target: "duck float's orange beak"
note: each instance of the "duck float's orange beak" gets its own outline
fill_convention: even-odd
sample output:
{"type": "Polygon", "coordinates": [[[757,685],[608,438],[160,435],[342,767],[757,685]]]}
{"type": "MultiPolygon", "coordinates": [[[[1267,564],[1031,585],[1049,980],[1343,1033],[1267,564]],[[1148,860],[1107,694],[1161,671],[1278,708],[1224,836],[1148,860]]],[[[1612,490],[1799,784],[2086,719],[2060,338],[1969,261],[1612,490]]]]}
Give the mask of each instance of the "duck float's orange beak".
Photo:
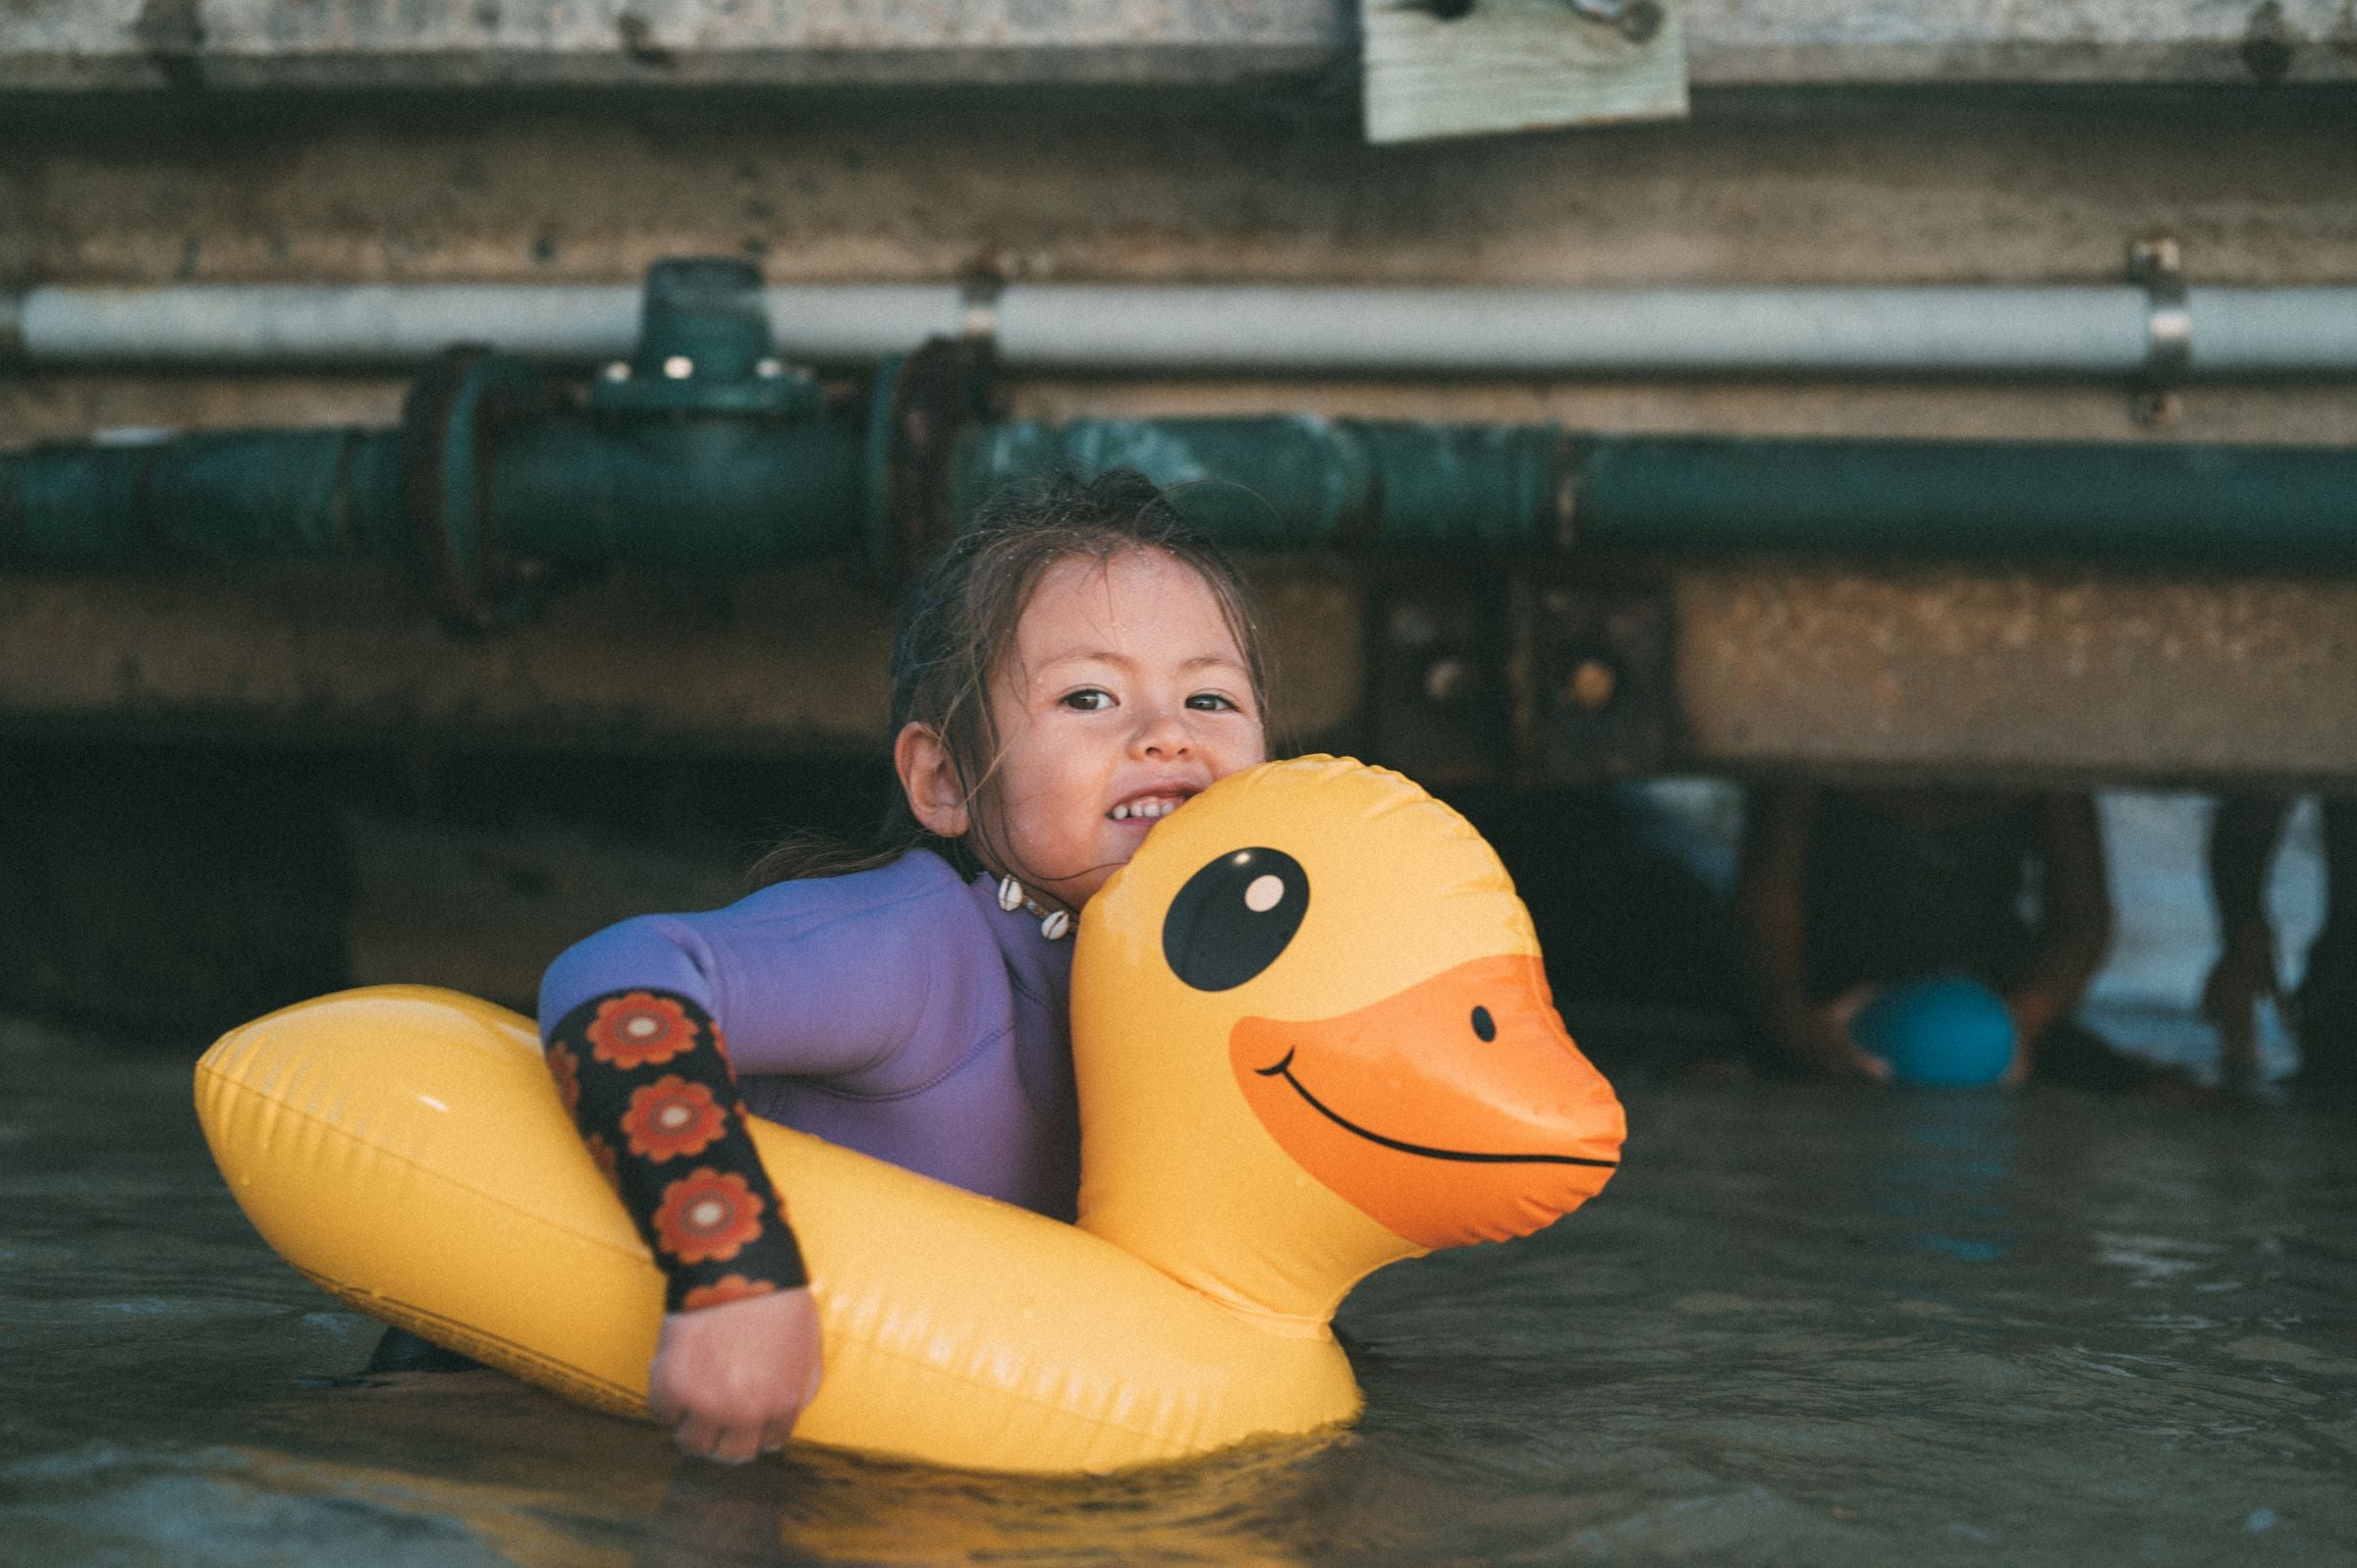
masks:
{"type": "Polygon", "coordinates": [[[1249,1106],[1287,1154],[1324,1185],[1395,1233],[1430,1250],[1531,1233],[1596,1194],[1616,1167],[1625,1122],[1612,1088],[1574,1046],[1555,1010],[1538,956],[1512,955],[1475,959],[1350,1014],[1300,1023],[1245,1017],[1231,1032],[1231,1063],[1249,1106]]]}

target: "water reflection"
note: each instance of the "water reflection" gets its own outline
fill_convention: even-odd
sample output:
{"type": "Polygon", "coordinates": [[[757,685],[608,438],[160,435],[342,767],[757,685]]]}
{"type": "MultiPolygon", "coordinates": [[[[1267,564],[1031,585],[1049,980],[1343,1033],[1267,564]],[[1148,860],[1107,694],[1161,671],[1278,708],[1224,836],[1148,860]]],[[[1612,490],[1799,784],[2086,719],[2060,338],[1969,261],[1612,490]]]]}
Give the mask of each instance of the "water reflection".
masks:
{"type": "Polygon", "coordinates": [[[1003,1477],[936,1471],[832,1455],[803,1454],[789,1464],[734,1468],[682,1464],[632,1563],[633,1568],[705,1568],[714,1563],[879,1563],[899,1568],[982,1562],[1213,1561],[1235,1568],[1292,1568],[1307,1561],[1297,1541],[1315,1491],[1324,1440],[1291,1440],[1192,1464],[1125,1476],[1069,1480],[1003,1477]]]}
{"type": "Polygon", "coordinates": [[[2021,1137],[2015,1099],[2000,1091],[1947,1090],[1895,1091],[1890,1097],[1891,1125],[1877,1161],[1864,1172],[1863,1193],[1867,1211],[1890,1221],[1889,1244],[1974,1264],[1998,1263],[2011,1256],[2017,1242],[2017,1218],[2010,1192],[2021,1137]]]}
{"type": "Polygon", "coordinates": [[[1526,1243],[1453,1253],[1377,1274],[1344,1307],[1370,1409],[1338,1440],[1246,1448],[1184,1466],[1100,1480],[1031,1481],[950,1474],[808,1453],[730,1471],[682,1461],[656,1428],[598,1416],[490,1374],[353,1380],[374,1332],[269,1256],[219,1185],[189,1114],[186,1065],[65,1039],[15,1048],[0,1034],[12,1089],[0,1148],[0,1561],[131,1567],[332,1562],[343,1568],[881,1563],[1532,1564],[1583,1563],[2040,1564],[2357,1561],[2357,1349],[2345,1327],[2357,1284],[2357,1148],[2344,1120],[2294,1109],[2227,1114],[2035,1090],[2017,1096],[1850,1093],[1762,1085],[1655,1091],[1631,1104],[1631,1162],[1600,1201],[1526,1243]]]}

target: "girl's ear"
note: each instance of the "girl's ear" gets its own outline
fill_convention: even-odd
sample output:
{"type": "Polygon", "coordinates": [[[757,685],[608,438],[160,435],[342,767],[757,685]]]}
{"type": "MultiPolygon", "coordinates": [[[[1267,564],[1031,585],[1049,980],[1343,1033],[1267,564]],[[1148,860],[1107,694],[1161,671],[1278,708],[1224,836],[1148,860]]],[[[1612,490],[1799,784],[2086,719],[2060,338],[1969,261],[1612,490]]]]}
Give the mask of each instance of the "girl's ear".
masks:
{"type": "Polygon", "coordinates": [[[894,744],[894,761],[901,784],[915,818],[929,832],[941,838],[955,838],[967,833],[970,823],[965,791],[950,752],[939,733],[929,726],[913,722],[904,726],[894,744]]]}

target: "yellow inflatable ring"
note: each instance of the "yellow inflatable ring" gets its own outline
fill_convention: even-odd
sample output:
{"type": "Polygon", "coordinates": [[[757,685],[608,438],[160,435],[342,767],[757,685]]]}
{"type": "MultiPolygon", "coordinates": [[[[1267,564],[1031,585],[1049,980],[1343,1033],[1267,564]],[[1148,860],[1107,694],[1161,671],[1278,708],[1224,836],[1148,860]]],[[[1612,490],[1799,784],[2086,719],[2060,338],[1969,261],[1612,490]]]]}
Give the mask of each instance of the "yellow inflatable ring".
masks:
{"type": "MultiPolygon", "coordinates": [[[[1266,765],[1227,779],[1165,821],[1084,912],[1075,956],[1071,1019],[1084,1132],[1080,1220],[1069,1226],[757,1121],[760,1156],[790,1205],[821,1311],[827,1378],[795,1434],[813,1442],[947,1465],[1023,1472],[1100,1471],[1195,1454],[1260,1434],[1304,1433],[1353,1416],[1361,1397],[1328,1323],[1343,1296],[1372,1269],[1439,1247],[1528,1233],[1592,1196],[1615,1168],[1623,1122],[1612,1090],[1562,1032],[1527,917],[1494,854],[1460,818],[1395,774],[1322,756],[1266,765]]],[[[323,1289],[363,1311],[591,1405],[639,1415],[663,1304],[660,1275],[558,1102],[528,1020],[466,997],[418,988],[376,988],[294,1006],[230,1033],[197,1065],[198,1115],[227,1182],[265,1240],[323,1289]]]]}

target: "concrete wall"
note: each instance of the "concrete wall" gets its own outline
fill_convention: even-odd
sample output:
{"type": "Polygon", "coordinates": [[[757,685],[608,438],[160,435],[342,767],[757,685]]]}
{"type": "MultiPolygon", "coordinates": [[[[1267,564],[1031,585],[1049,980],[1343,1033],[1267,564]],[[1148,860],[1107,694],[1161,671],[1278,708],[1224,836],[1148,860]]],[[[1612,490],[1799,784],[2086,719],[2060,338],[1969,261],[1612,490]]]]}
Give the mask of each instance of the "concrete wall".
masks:
{"type": "MultiPolygon", "coordinates": [[[[2196,283],[2296,284],[2357,281],[2357,94],[2333,88],[1734,90],[1699,93],[1691,123],[1374,149],[1362,142],[1350,90],[1287,81],[1230,88],[538,93],[52,93],[10,102],[0,173],[0,287],[44,282],[503,280],[631,282],[655,257],[697,252],[752,256],[773,282],[950,278],[980,267],[1016,279],[1622,284],[2089,282],[2117,280],[2132,238],[2175,234],[2196,283]]],[[[2313,385],[2193,389],[2175,424],[2148,431],[2131,422],[2123,387],[1445,382],[1068,381],[1010,388],[1018,413],[1315,411],[1455,419],[1551,420],[1599,429],[2346,443],[2357,439],[2357,389],[2313,385]]],[[[2357,755],[2305,742],[2239,746],[2236,715],[2256,701],[2304,704],[2303,734],[2338,721],[2314,693],[2315,664],[2248,665],[2248,651],[2217,700],[2170,713],[2152,681],[2080,690],[2088,714],[2115,717],[2110,742],[2047,721],[2027,751],[1977,721],[1883,745],[1870,725],[1844,743],[1713,742],[1694,761],[1879,770],[1987,764],[2013,771],[2196,778],[2242,766],[2289,779],[2357,772],[2357,755]]],[[[17,372],[0,379],[0,444],[82,438],[105,429],[391,421],[404,384],[396,377],[17,372]]],[[[54,628],[45,659],[0,677],[0,714],[101,717],[119,711],[126,593],[153,620],[182,613],[137,587],[10,581],[18,613],[54,628]]],[[[1815,667],[1776,651],[1787,628],[1844,624],[1831,597],[1804,614],[1790,597],[1838,587],[1771,564],[1720,565],[1684,598],[1712,606],[1718,645],[1794,672],[1815,667]]],[[[1347,712],[1357,671],[1348,583],[1329,583],[1287,653],[1326,717],[1347,712]]],[[[396,592],[382,596],[387,628],[310,652],[367,688],[385,640],[440,634],[390,626],[415,611],[396,592]]],[[[2055,647],[2088,603],[2028,576],[2005,612],[2055,647]]],[[[2260,596],[2305,615],[2301,648],[2357,643],[2349,594],[2260,596]]],[[[714,631],[709,659],[747,661],[743,680],[795,679],[795,659],[714,631]]],[[[1747,734],[1794,737],[1820,729],[1839,686],[1816,688],[1747,734]]],[[[2158,585],[2152,613],[2218,619],[2203,583],[2158,585]]],[[[200,725],[237,709],[234,689],[202,682],[180,712],[200,725]]],[[[868,733],[847,711],[764,738],[868,733]]],[[[166,663],[209,622],[198,613],[146,655],[166,663]]],[[[1694,703],[1715,700],[1697,651],[1684,673],[1694,703]]],[[[440,672],[504,656],[461,650],[421,666],[440,672]]],[[[1735,715],[1713,714],[1691,733],[1727,736],[1735,715]]],[[[1773,704],[1780,683],[1759,679],[1745,700],[1773,704]]]]}
{"type": "MultiPolygon", "coordinates": [[[[2346,94],[2175,94],[2068,100],[1910,95],[1705,98],[1693,123],[1375,149],[1362,144],[1347,106],[1270,96],[1143,93],[1107,97],[1002,93],[662,99],[624,94],[571,106],[484,99],[63,100],[7,126],[10,156],[0,167],[0,282],[503,280],[631,282],[658,256],[694,252],[751,256],[773,281],[937,280],[984,266],[1015,279],[1579,284],[2114,282],[2132,238],[2174,233],[2196,283],[2336,283],[2357,279],[2357,102],[2346,94]]],[[[1025,388],[1026,406],[1044,411],[1296,407],[1570,420],[1602,428],[2130,435],[2111,389],[1549,385],[1243,386],[1199,384],[1025,388]]],[[[0,420],[13,441],[81,435],[97,426],[388,417],[397,382],[13,374],[0,389],[0,420]]],[[[2165,438],[2345,440],[2357,401],[2340,389],[2204,391],[2165,438]]]]}
{"type": "MultiPolygon", "coordinates": [[[[1351,0],[406,0],[397,7],[361,0],[15,0],[0,27],[0,88],[185,91],[192,88],[575,85],[834,85],[1276,82],[1354,74],[1359,59],[1359,7],[1351,0]]],[[[1680,15],[1692,81],[1710,87],[1768,84],[2348,81],[2357,72],[2357,16],[2340,0],[1670,0],[1680,15]]]]}

